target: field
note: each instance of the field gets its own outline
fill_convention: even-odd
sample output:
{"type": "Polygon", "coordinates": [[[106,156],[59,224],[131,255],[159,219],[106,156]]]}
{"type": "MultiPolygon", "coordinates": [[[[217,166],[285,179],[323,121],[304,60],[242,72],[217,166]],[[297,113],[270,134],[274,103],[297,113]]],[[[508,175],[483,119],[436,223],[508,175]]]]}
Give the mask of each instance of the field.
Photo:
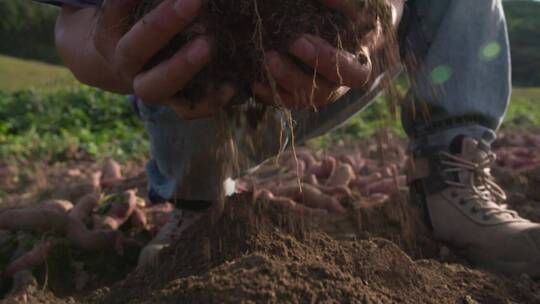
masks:
{"type": "MultiPolygon", "coordinates": [[[[389,114],[384,100],[352,119],[344,127],[297,149],[296,157],[288,151],[277,162],[270,162],[254,173],[241,177],[236,188],[238,194],[227,200],[221,217],[208,215],[145,267],[137,267],[139,253],[158,232],[174,211],[170,203],[153,206],[148,203],[144,162],[148,156],[148,141],[143,127],[124,97],[106,93],[77,84],[64,68],[0,56],[0,299],[0,303],[369,303],[540,303],[540,284],[527,275],[507,275],[486,270],[479,264],[464,258],[460,251],[433,239],[410,203],[405,180],[405,139],[397,120],[389,114]],[[287,192],[300,179],[311,200],[287,192]],[[73,222],[74,211],[89,202],[91,208],[73,222]],[[281,188],[284,194],[279,200],[267,194],[281,188]],[[101,242],[91,243],[84,236],[105,236],[101,242]],[[345,182],[337,176],[344,170],[352,173],[345,182]],[[31,224],[31,217],[43,218],[39,227],[31,224]],[[13,232],[3,226],[19,227],[13,232]],[[69,233],[76,226],[80,234],[69,233]]],[[[499,158],[492,170],[509,195],[508,204],[526,218],[540,222],[540,137],[536,136],[540,122],[540,88],[515,88],[507,118],[494,148],[499,158]]]]}
{"type": "Polygon", "coordinates": [[[30,89],[39,89],[49,91],[59,88],[63,88],[76,85],[77,83],[75,79],[67,69],[57,66],[36,61],[29,61],[0,55],[0,91],[12,91],[30,89]]]}

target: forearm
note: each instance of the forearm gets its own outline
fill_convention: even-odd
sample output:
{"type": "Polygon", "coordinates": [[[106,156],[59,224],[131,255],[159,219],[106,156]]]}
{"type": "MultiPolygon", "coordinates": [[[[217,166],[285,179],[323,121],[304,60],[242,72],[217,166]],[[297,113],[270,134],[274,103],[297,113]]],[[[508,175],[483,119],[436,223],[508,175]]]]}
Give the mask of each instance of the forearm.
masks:
{"type": "Polygon", "coordinates": [[[132,91],[130,87],[124,83],[121,77],[115,73],[96,49],[92,37],[97,12],[95,7],[80,8],[64,5],[60,15],[57,20],[55,35],[56,44],[59,55],[66,66],[70,69],[77,79],[83,83],[109,91],[126,94],[132,91]]]}

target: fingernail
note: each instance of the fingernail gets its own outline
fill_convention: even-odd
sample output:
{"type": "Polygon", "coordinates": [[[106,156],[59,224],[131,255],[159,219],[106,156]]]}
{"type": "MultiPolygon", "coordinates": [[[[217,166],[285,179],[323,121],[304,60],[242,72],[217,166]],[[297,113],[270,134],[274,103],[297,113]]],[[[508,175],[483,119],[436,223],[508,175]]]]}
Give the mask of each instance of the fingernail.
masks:
{"type": "Polygon", "coordinates": [[[176,0],[173,6],[174,10],[179,14],[183,16],[190,16],[190,17],[194,15],[198,12],[201,7],[201,0],[176,0]]]}
{"type": "Polygon", "coordinates": [[[293,51],[296,55],[305,59],[306,60],[315,60],[316,58],[316,49],[313,43],[306,38],[305,37],[301,37],[293,43],[291,47],[293,51]]]}
{"type": "Polygon", "coordinates": [[[208,42],[203,38],[196,38],[189,47],[187,54],[187,58],[188,62],[194,65],[198,65],[203,64],[208,60],[210,51],[208,42]]]}

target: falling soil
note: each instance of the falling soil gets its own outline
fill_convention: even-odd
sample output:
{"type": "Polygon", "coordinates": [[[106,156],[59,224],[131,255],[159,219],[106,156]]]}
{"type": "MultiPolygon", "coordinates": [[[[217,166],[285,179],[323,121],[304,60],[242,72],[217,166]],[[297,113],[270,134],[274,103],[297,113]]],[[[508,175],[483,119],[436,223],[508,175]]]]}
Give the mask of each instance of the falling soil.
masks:
{"type": "MultiPolygon", "coordinates": [[[[204,34],[213,38],[214,50],[211,62],[182,90],[181,95],[195,101],[207,92],[217,89],[220,84],[227,83],[234,84],[238,91],[232,104],[244,103],[252,96],[251,89],[253,82],[268,79],[263,67],[263,59],[266,52],[271,50],[286,53],[288,45],[302,34],[309,33],[320,36],[336,47],[361,55],[361,39],[374,29],[378,21],[386,25],[390,22],[390,12],[384,1],[378,0],[358,0],[358,13],[363,17],[353,21],[325,7],[317,0],[205,0],[201,14],[190,27],[170,41],[169,45],[156,55],[147,67],[148,68],[171,56],[195,36],[204,34]]],[[[141,0],[134,21],[138,20],[164,0],[141,0]]],[[[314,73],[308,67],[299,63],[308,73],[314,73]]],[[[365,56],[358,56],[362,60],[366,60],[365,56]]]]}

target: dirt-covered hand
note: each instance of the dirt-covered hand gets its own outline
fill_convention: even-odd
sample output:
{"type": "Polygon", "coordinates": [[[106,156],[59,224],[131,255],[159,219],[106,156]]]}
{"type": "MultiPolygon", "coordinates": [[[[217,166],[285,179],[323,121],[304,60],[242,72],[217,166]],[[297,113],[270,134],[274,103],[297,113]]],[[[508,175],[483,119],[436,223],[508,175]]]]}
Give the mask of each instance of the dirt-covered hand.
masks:
{"type": "Polygon", "coordinates": [[[133,25],[129,23],[137,7],[137,0],[106,0],[99,11],[95,11],[93,17],[82,22],[75,8],[64,9],[57,30],[57,42],[68,67],[85,83],[108,90],[124,93],[134,93],[147,103],[153,104],[168,105],[181,117],[187,119],[194,119],[210,115],[229,101],[234,93],[232,86],[226,84],[207,94],[202,100],[192,101],[181,97],[182,88],[210,61],[212,45],[210,37],[203,35],[197,36],[187,43],[168,59],[155,65],[148,64],[156,54],[165,47],[174,36],[186,29],[199,14],[202,6],[202,0],[186,0],[164,1],[133,25]],[[72,27],[81,23],[93,24],[92,28],[86,30],[87,35],[79,33],[70,35],[64,35],[70,32],[72,27]],[[78,47],[86,50],[85,52],[77,51],[77,36],[84,36],[86,40],[90,40],[88,47],[78,47]],[[83,64],[90,61],[97,64],[83,64]]]}
{"type": "MultiPolygon", "coordinates": [[[[352,88],[361,88],[369,81],[372,73],[372,65],[371,54],[384,44],[385,38],[382,34],[382,25],[378,22],[370,33],[361,39],[361,45],[355,54],[337,48],[318,36],[308,34],[304,34],[291,44],[288,50],[288,55],[271,52],[266,53],[266,68],[272,79],[271,84],[258,83],[254,84],[253,91],[258,100],[264,103],[292,108],[320,107],[335,101],[352,88]],[[301,62],[313,69],[314,73],[307,73],[290,59],[290,54],[301,62]]],[[[325,5],[352,19],[362,18],[353,7],[354,3],[350,0],[319,0],[325,5]]],[[[403,0],[388,0],[392,8],[393,24],[398,25],[401,13],[403,0]]]]}

